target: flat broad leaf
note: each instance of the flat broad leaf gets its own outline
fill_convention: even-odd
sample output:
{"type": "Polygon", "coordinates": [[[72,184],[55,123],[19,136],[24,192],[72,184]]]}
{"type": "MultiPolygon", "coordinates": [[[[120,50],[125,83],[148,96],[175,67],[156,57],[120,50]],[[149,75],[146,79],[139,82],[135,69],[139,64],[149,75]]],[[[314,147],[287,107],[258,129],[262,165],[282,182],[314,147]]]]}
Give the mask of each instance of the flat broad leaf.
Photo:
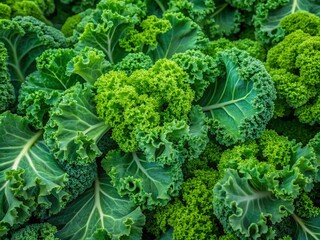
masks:
{"type": "Polygon", "coordinates": [[[18,90],[21,84],[25,79],[26,76],[35,70],[35,61],[36,57],[40,56],[43,51],[50,48],[55,48],[64,47],[66,44],[66,40],[61,32],[43,23],[32,17],[20,17],[20,16],[10,20],[0,19],[0,41],[3,42],[7,49],[8,53],[8,65],[11,77],[11,80],[18,90]]]}

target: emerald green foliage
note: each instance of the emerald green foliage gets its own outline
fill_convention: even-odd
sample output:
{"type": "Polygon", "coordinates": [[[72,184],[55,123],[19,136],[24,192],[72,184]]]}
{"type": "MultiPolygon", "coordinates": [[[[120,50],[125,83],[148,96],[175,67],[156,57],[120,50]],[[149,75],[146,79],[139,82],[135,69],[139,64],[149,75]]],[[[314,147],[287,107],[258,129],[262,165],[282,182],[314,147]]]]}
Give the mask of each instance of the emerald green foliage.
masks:
{"type": "Polygon", "coordinates": [[[194,22],[190,19],[186,17],[181,13],[175,13],[169,12],[163,16],[164,19],[169,21],[171,25],[170,29],[164,33],[159,35],[157,39],[158,43],[155,47],[150,45],[146,52],[154,61],[164,58],[171,58],[175,53],[179,53],[187,51],[187,50],[200,48],[207,43],[207,39],[199,26],[194,22]]]}
{"type": "Polygon", "coordinates": [[[91,187],[97,176],[97,165],[95,162],[91,164],[84,166],[77,165],[73,164],[70,164],[66,162],[58,162],[60,166],[68,175],[69,176],[66,183],[65,182],[65,186],[64,190],[71,196],[68,200],[69,202],[74,200],[75,199],[87,189],[91,187]]]}
{"type": "Polygon", "coordinates": [[[15,100],[15,97],[13,85],[8,81],[10,80],[8,71],[7,62],[8,58],[6,49],[2,43],[0,43],[0,113],[10,109],[12,107],[15,100]]]}
{"type": "MultiPolygon", "coordinates": [[[[254,18],[254,24],[256,28],[256,35],[258,40],[266,44],[270,44],[275,43],[282,39],[285,34],[285,29],[289,30],[290,29],[298,27],[299,30],[303,25],[303,23],[295,25],[293,22],[287,25],[287,21],[290,20],[290,16],[299,11],[303,11],[311,13],[315,15],[320,16],[320,6],[318,1],[308,0],[290,0],[278,1],[268,0],[257,5],[257,9],[254,18]],[[284,28],[280,27],[282,20],[284,21],[284,28]],[[289,20],[283,20],[286,16],[287,18],[289,20]]],[[[306,29],[310,29],[311,25],[306,29]]],[[[309,21],[308,17],[306,21],[309,21]]],[[[298,14],[297,22],[299,17],[298,14]]]]}
{"type": "Polygon", "coordinates": [[[87,165],[95,161],[95,158],[101,155],[102,153],[96,145],[100,138],[111,128],[99,119],[95,111],[93,100],[93,93],[90,86],[85,86],[83,87],[79,84],[77,84],[66,91],[65,91],[59,102],[56,103],[51,110],[50,115],[50,119],[45,127],[45,132],[44,137],[47,144],[50,148],[54,156],[59,160],[78,165],[87,165]]]}
{"type": "Polygon", "coordinates": [[[123,238],[132,239],[140,239],[142,234],[142,227],[145,223],[145,218],[140,208],[135,206],[129,199],[120,196],[110,182],[110,180],[104,173],[104,175],[97,177],[92,187],[72,202],[61,212],[48,221],[60,228],[56,236],[61,239],[84,239],[88,238],[97,239],[119,239],[123,238]],[[97,238],[97,236],[104,236],[104,238],[97,238]]]}
{"type": "Polygon", "coordinates": [[[44,223],[40,224],[35,224],[29,225],[17,231],[12,235],[11,240],[27,240],[25,239],[32,240],[42,239],[45,240],[59,240],[55,236],[57,229],[56,227],[48,223],[44,223]]]}
{"type": "Polygon", "coordinates": [[[59,96],[66,90],[72,86],[77,82],[81,80],[77,75],[72,75],[70,76],[66,74],[67,63],[76,55],[73,49],[49,49],[42,54],[37,60],[37,68],[38,70],[29,75],[21,87],[20,92],[18,109],[20,114],[24,114],[33,126],[39,129],[45,125],[48,119],[48,111],[53,104],[57,101],[59,96]]]}
{"type": "Polygon", "coordinates": [[[125,152],[136,151],[138,144],[136,137],[138,131],[147,132],[156,127],[162,126],[166,123],[175,120],[185,120],[191,108],[191,103],[195,95],[187,83],[187,74],[175,63],[171,61],[163,59],[158,61],[153,67],[148,70],[139,70],[135,71],[128,77],[125,72],[119,71],[112,71],[104,75],[98,79],[95,85],[97,88],[97,94],[95,98],[97,105],[97,111],[99,116],[104,119],[105,123],[113,128],[112,136],[125,152]]]}
{"type": "Polygon", "coordinates": [[[89,15],[83,18],[79,25],[85,25],[83,32],[80,36],[78,42],[75,47],[78,49],[82,49],[87,46],[96,48],[103,51],[111,63],[117,63],[127,54],[124,48],[120,46],[121,41],[131,29],[132,31],[134,27],[139,21],[144,14],[143,11],[139,6],[132,3],[128,0],[128,2],[120,0],[122,1],[102,1],[97,5],[97,9],[95,10],[89,15]]]}
{"type": "Polygon", "coordinates": [[[218,54],[217,59],[217,67],[220,71],[215,82],[209,85],[199,103],[206,115],[208,119],[210,127],[210,131],[215,135],[219,143],[229,146],[238,142],[241,142],[248,138],[257,138],[265,128],[265,124],[271,119],[273,112],[273,102],[275,98],[275,91],[273,83],[270,76],[261,62],[254,58],[244,51],[234,48],[224,51],[218,54]]]}
{"type": "Polygon", "coordinates": [[[230,4],[238,9],[244,10],[249,12],[253,11],[255,7],[256,7],[259,2],[263,2],[259,0],[227,0],[230,4]]]}
{"type": "Polygon", "coordinates": [[[0,180],[0,197],[2,206],[0,212],[0,237],[4,236],[10,227],[15,227],[23,223],[30,218],[33,212],[40,209],[47,211],[49,215],[57,213],[65,206],[68,195],[63,189],[67,180],[67,176],[58,165],[50,153],[42,138],[42,130],[34,132],[28,127],[26,120],[8,112],[4,112],[0,119],[0,151],[1,167],[0,171],[1,175],[0,180]]]}
{"type": "Polygon", "coordinates": [[[203,54],[200,50],[188,50],[182,53],[177,53],[170,59],[177,63],[184,71],[188,73],[189,78],[188,81],[195,93],[195,100],[199,100],[203,95],[205,90],[209,85],[215,81],[219,72],[217,68],[217,65],[213,58],[208,55],[203,54]]]}
{"type": "Polygon", "coordinates": [[[157,18],[157,17],[153,15],[148,17],[142,21],[138,27],[143,30],[140,32],[135,29],[129,30],[126,34],[123,39],[120,40],[120,46],[124,48],[127,52],[135,52],[142,51],[146,47],[150,47],[151,50],[157,47],[157,36],[162,33],[164,33],[171,29],[172,27],[168,19],[157,18]]]}
{"type": "Polygon", "coordinates": [[[181,194],[181,200],[178,199],[153,213],[152,223],[148,230],[157,236],[167,231],[168,228],[173,227],[173,238],[176,239],[217,239],[218,231],[215,219],[212,215],[212,208],[211,204],[212,194],[211,190],[218,180],[218,174],[216,171],[208,170],[196,170],[194,177],[189,179],[183,183],[181,194]]]}
{"type": "Polygon", "coordinates": [[[5,2],[0,4],[0,19],[9,19],[16,16],[31,16],[49,25],[51,24],[49,20],[46,17],[54,12],[55,8],[54,0],[37,0],[33,1],[27,0],[13,0],[9,1],[3,1],[5,2]]]}
{"type": "Polygon", "coordinates": [[[0,3],[0,19],[10,19],[11,15],[11,10],[10,6],[6,5],[8,4],[0,3]]]}
{"type": "Polygon", "coordinates": [[[120,62],[114,66],[114,70],[118,71],[122,71],[126,72],[127,75],[131,75],[134,71],[141,69],[147,70],[153,66],[153,63],[151,58],[147,55],[141,52],[137,53],[130,53],[125,57],[123,58],[121,62],[120,62]]]}
{"type": "Polygon", "coordinates": [[[0,239],[48,240],[111,239],[144,239],[167,240],[177,239],[230,240],[246,239],[313,240],[320,239],[320,46],[320,0],[314,0],[106,0],[2,0],[0,4],[0,239]]]}
{"type": "Polygon", "coordinates": [[[17,17],[12,20],[0,20],[0,42],[3,42],[8,52],[8,65],[10,76],[10,80],[16,88],[16,92],[19,90],[20,86],[25,80],[26,76],[36,69],[35,59],[42,54],[43,50],[55,48],[64,47],[66,43],[65,39],[62,33],[55,29],[46,25],[32,17],[26,16],[28,17],[17,17]]]}
{"type": "Polygon", "coordinates": [[[133,202],[139,204],[144,208],[152,209],[155,205],[160,205],[164,206],[172,197],[177,195],[183,180],[182,169],[182,165],[188,156],[197,157],[203,150],[207,143],[207,137],[206,139],[207,130],[201,118],[201,112],[193,109],[190,116],[191,122],[189,127],[185,121],[174,121],[171,123],[167,123],[162,127],[158,127],[146,133],[139,133],[138,139],[140,151],[131,153],[125,153],[118,151],[110,151],[106,156],[102,163],[103,167],[110,176],[115,187],[117,188],[120,195],[129,195],[133,202]],[[190,145],[190,149],[185,148],[190,145]]]}
{"type": "Polygon", "coordinates": [[[76,27],[80,22],[82,18],[80,13],[72,16],[67,18],[67,19],[61,28],[61,32],[67,37],[71,37],[73,34],[73,32],[76,27]]]}
{"type": "Polygon", "coordinates": [[[95,6],[99,1],[100,0],[79,0],[81,1],[73,0],[60,0],[63,4],[67,4],[68,7],[71,7],[71,9],[74,13],[78,13],[84,11],[89,8],[94,8],[95,6]]]}
{"type": "Polygon", "coordinates": [[[248,52],[251,56],[256,58],[262,61],[264,61],[266,56],[266,52],[262,45],[258,42],[247,38],[241,39],[234,41],[229,40],[225,38],[219,38],[218,40],[212,41],[203,49],[204,53],[205,53],[211,56],[216,56],[217,53],[224,50],[233,48],[235,47],[241,50],[248,52]]]}
{"type": "Polygon", "coordinates": [[[318,216],[319,214],[320,216],[320,208],[314,205],[314,203],[310,197],[305,193],[303,194],[302,194],[296,199],[295,204],[296,210],[297,215],[303,218],[313,218],[318,216]]]}
{"type": "Polygon", "coordinates": [[[313,235],[313,231],[318,234],[317,229],[310,225],[312,220],[317,221],[319,214],[319,210],[305,192],[310,192],[314,186],[319,180],[318,174],[319,170],[319,163],[318,152],[319,144],[317,135],[308,145],[302,148],[301,144],[296,144],[294,140],[290,141],[287,137],[280,136],[273,131],[266,130],[257,143],[253,142],[241,145],[225,151],[222,155],[219,167],[220,171],[225,170],[223,177],[214,187],[213,206],[215,214],[222,224],[227,232],[235,234],[241,239],[248,237],[255,239],[263,238],[274,239],[281,235],[278,231],[284,231],[284,235],[288,234],[287,230],[291,228],[293,223],[296,223],[298,227],[295,234],[301,234],[300,230],[305,231],[309,234],[313,235]],[[284,228],[277,228],[282,225],[284,228]]]}
{"type": "Polygon", "coordinates": [[[196,170],[209,170],[213,168],[216,169],[221,157],[223,150],[221,146],[215,142],[211,140],[212,141],[209,141],[201,155],[195,158],[188,158],[185,162],[183,166],[184,179],[189,178],[190,178],[194,176],[195,169],[196,170]]]}
{"type": "Polygon", "coordinates": [[[98,50],[94,48],[87,47],[79,51],[77,55],[72,58],[72,60],[67,63],[66,75],[70,76],[70,79],[75,76],[71,74],[76,74],[80,76],[88,83],[93,85],[96,80],[102,75],[110,70],[111,70],[111,63],[106,60],[103,52],[98,50]]]}
{"type": "Polygon", "coordinates": [[[278,134],[286,136],[291,140],[296,139],[298,143],[299,142],[300,142],[304,145],[305,145],[320,131],[319,126],[310,126],[310,125],[299,122],[299,120],[295,119],[292,120],[288,119],[276,118],[278,119],[272,119],[268,124],[267,128],[269,128],[275,130],[278,134]]]}
{"type": "Polygon", "coordinates": [[[281,20],[280,25],[280,27],[284,29],[285,30],[285,34],[287,35],[294,32],[295,31],[300,29],[300,30],[313,36],[318,35],[320,34],[320,17],[311,13],[302,11],[299,11],[295,13],[290,15],[289,15],[281,20]]]}
{"type": "Polygon", "coordinates": [[[122,153],[118,151],[110,151],[107,155],[103,163],[102,162],[104,168],[111,178],[113,183],[121,196],[129,195],[133,203],[141,205],[145,208],[151,209],[156,205],[166,205],[171,198],[171,196],[177,195],[182,179],[182,175],[177,166],[168,167],[164,167],[160,164],[155,162],[149,162],[143,154],[135,153],[122,153]]]}

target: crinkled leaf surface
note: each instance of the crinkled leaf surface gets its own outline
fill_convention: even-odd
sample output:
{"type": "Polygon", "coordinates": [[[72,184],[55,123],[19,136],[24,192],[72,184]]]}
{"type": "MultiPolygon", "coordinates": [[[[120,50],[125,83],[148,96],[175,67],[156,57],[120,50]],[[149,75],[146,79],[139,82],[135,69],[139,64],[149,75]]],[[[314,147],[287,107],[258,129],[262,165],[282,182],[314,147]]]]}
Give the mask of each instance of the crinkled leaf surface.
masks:
{"type": "Polygon", "coordinates": [[[124,49],[120,47],[120,41],[129,30],[133,29],[134,25],[139,22],[140,18],[144,13],[143,7],[135,3],[139,2],[126,1],[118,0],[120,1],[102,1],[97,5],[97,9],[88,16],[82,20],[81,26],[85,26],[83,32],[80,36],[78,42],[75,46],[78,51],[86,47],[92,47],[103,51],[108,61],[112,63],[116,63],[122,60],[127,54],[127,53],[124,49]]]}
{"type": "Polygon", "coordinates": [[[39,129],[43,128],[47,120],[49,110],[55,102],[57,102],[61,94],[66,90],[74,85],[78,82],[84,82],[84,79],[77,75],[72,75],[70,76],[66,75],[66,71],[67,65],[75,55],[74,49],[49,49],[42,54],[37,60],[37,65],[38,71],[35,72],[29,75],[26,80],[22,85],[20,90],[19,103],[18,108],[19,112],[27,116],[28,121],[33,124],[33,126],[39,129]]]}
{"type": "Polygon", "coordinates": [[[158,44],[156,48],[151,47],[146,53],[155,61],[164,58],[170,58],[176,53],[185,52],[186,50],[198,48],[207,41],[203,34],[199,26],[190,19],[185,17],[180,13],[169,13],[164,16],[171,24],[172,28],[168,31],[164,33],[157,36],[157,40],[158,44]]]}
{"type": "Polygon", "coordinates": [[[52,218],[48,221],[57,226],[59,230],[57,236],[62,240],[96,239],[97,236],[106,237],[97,239],[141,239],[142,235],[142,227],[145,223],[145,217],[142,213],[140,208],[135,206],[130,200],[125,197],[120,197],[115,188],[111,185],[110,180],[106,175],[104,175],[97,178],[93,186],[80,196],[57,215],[52,218]]]}
{"type": "Polygon", "coordinates": [[[212,18],[213,18],[215,22],[215,26],[211,26],[210,30],[210,34],[215,37],[218,36],[226,35],[227,36],[236,33],[240,30],[240,25],[242,18],[240,12],[235,8],[231,6],[223,0],[217,0],[219,1],[215,1],[216,6],[212,18]]]}
{"type": "Polygon", "coordinates": [[[61,170],[44,143],[42,139],[42,131],[34,132],[29,129],[26,121],[22,118],[5,111],[0,119],[0,215],[0,237],[4,233],[3,227],[10,225],[21,224],[29,218],[32,212],[38,205],[42,208],[46,208],[50,213],[56,213],[63,207],[68,196],[63,190],[64,184],[67,179],[67,175],[61,170]]]}
{"type": "Polygon", "coordinates": [[[113,151],[108,153],[103,163],[103,166],[106,171],[111,177],[113,183],[121,195],[129,195],[134,202],[143,205],[144,207],[151,208],[155,205],[164,205],[172,198],[170,196],[176,187],[173,177],[174,167],[162,166],[158,163],[154,162],[148,162],[143,155],[135,152],[131,153],[122,153],[119,151],[113,151]]]}
{"type": "Polygon", "coordinates": [[[0,41],[4,43],[7,49],[9,57],[8,60],[8,64],[12,82],[18,88],[28,74],[35,70],[35,58],[41,55],[43,51],[49,48],[53,48],[64,47],[66,44],[66,40],[61,32],[53,28],[48,26],[32,17],[17,17],[12,20],[0,20],[0,41]]]}
{"type": "Polygon", "coordinates": [[[7,59],[8,61],[7,51],[3,43],[0,42],[0,113],[1,113],[13,106],[13,105],[15,98],[13,85],[9,82],[10,78],[7,66],[7,59]]]}
{"type": "Polygon", "coordinates": [[[105,58],[105,56],[103,52],[93,48],[88,47],[82,50],[69,62],[67,66],[67,70],[66,74],[70,76],[72,74],[76,74],[82,77],[87,83],[94,84],[94,83],[98,78],[99,77],[107,72],[111,69],[111,65],[105,58]]]}
{"type": "Polygon", "coordinates": [[[288,211],[293,212],[293,203],[290,201],[286,201],[281,199],[277,199],[273,193],[267,189],[267,184],[265,183],[263,178],[259,179],[254,176],[252,180],[250,175],[242,177],[234,169],[227,169],[223,178],[214,188],[214,207],[216,213],[221,214],[220,210],[227,212],[226,216],[228,223],[234,231],[238,231],[246,237],[251,237],[254,239],[258,239],[263,236],[271,236],[272,232],[266,222],[278,223],[284,217],[288,215],[288,211]]]}
{"type": "Polygon", "coordinates": [[[55,157],[60,160],[79,165],[87,165],[95,161],[96,158],[102,154],[97,146],[97,142],[101,139],[101,137],[111,128],[98,118],[93,101],[93,91],[91,87],[87,85],[76,84],[65,92],[61,99],[51,110],[50,118],[45,128],[45,132],[44,136],[47,144],[55,157]]]}

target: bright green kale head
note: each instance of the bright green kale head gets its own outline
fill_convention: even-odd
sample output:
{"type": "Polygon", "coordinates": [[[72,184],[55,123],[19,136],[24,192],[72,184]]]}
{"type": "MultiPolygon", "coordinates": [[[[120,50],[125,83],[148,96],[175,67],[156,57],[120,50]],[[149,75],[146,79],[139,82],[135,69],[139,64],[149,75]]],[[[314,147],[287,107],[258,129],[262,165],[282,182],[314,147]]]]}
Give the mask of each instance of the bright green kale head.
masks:
{"type": "Polygon", "coordinates": [[[202,51],[206,54],[212,56],[216,56],[217,53],[224,50],[233,48],[235,47],[241,50],[248,52],[251,56],[256,58],[262,61],[264,61],[266,56],[266,51],[264,47],[258,42],[247,38],[241,39],[234,41],[229,40],[225,38],[220,38],[218,39],[210,42],[202,51]]]}
{"type": "Polygon", "coordinates": [[[288,106],[294,110],[294,114],[298,117],[301,122],[313,125],[320,122],[319,115],[320,104],[318,91],[317,90],[320,85],[320,73],[318,68],[318,64],[320,57],[320,36],[313,36],[300,30],[297,30],[287,36],[278,44],[269,50],[267,58],[267,66],[277,89],[278,98],[283,102],[279,104],[285,108],[288,106]]]}
{"type": "Polygon", "coordinates": [[[150,214],[147,225],[147,230],[158,237],[171,228],[172,230],[171,237],[182,240],[186,239],[190,240],[195,238],[203,240],[216,240],[219,233],[216,220],[213,216],[212,211],[212,189],[218,180],[219,176],[217,171],[209,170],[195,170],[195,176],[185,181],[182,186],[180,197],[169,203],[164,208],[159,208],[152,212],[150,214]]]}
{"type": "Polygon", "coordinates": [[[35,1],[27,0],[12,0],[10,1],[5,1],[0,4],[0,19],[10,19],[11,17],[20,16],[31,16],[49,25],[51,25],[51,23],[46,17],[54,12],[55,8],[55,5],[54,0],[33,0],[35,1]]]}
{"type": "Polygon", "coordinates": [[[164,126],[165,123],[175,120],[186,120],[188,114],[191,109],[191,103],[195,95],[187,83],[187,74],[175,63],[171,61],[163,59],[158,61],[155,65],[148,70],[136,70],[128,77],[125,72],[119,71],[112,71],[99,78],[95,84],[97,91],[96,99],[98,115],[109,125],[113,128],[113,137],[124,151],[127,152],[136,150],[138,146],[136,136],[139,131],[146,132],[158,127],[164,126]]]}

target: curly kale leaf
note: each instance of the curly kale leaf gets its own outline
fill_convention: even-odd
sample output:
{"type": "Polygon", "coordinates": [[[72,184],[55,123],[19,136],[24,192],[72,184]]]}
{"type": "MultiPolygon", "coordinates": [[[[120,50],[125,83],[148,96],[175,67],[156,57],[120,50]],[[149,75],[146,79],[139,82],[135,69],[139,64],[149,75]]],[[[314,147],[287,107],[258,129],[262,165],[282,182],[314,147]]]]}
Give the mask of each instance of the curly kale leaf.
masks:
{"type": "Polygon", "coordinates": [[[100,118],[104,120],[106,124],[113,128],[112,137],[119,145],[122,150],[126,152],[131,152],[136,151],[138,147],[137,134],[140,131],[147,133],[156,128],[174,120],[186,120],[191,107],[191,103],[194,97],[194,94],[187,82],[187,74],[175,63],[166,59],[157,61],[154,66],[147,70],[136,70],[129,77],[125,72],[119,71],[112,71],[100,77],[95,84],[97,91],[95,98],[97,105],[97,112],[100,118]]]}
{"type": "Polygon", "coordinates": [[[20,92],[18,109],[19,113],[26,115],[32,125],[40,130],[46,123],[48,119],[48,112],[52,105],[59,100],[59,98],[63,92],[78,82],[85,82],[79,75],[67,75],[66,72],[67,64],[72,60],[75,55],[74,49],[48,49],[41,56],[37,58],[37,71],[29,75],[21,87],[20,92]]]}
{"type": "Polygon", "coordinates": [[[8,65],[11,81],[15,87],[17,92],[24,81],[27,75],[36,70],[35,59],[43,53],[47,49],[57,48],[66,46],[66,40],[62,33],[52,27],[48,26],[36,19],[28,16],[29,17],[17,17],[11,20],[0,19],[0,42],[3,42],[8,51],[8,65]]]}
{"type": "Polygon", "coordinates": [[[72,74],[76,74],[80,76],[88,83],[93,85],[96,80],[102,75],[108,72],[111,68],[111,63],[105,60],[105,56],[103,52],[93,48],[87,47],[78,52],[67,65],[66,75],[72,77],[72,74]]]}
{"type": "Polygon", "coordinates": [[[157,38],[157,43],[156,47],[151,46],[146,50],[146,54],[152,58],[154,62],[160,59],[165,58],[171,58],[175,53],[179,53],[184,52],[190,49],[195,49],[199,48],[203,46],[207,43],[207,39],[199,26],[194,22],[190,19],[186,17],[181,13],[177,13],[167,12],[163,17],[164,19],[169,21],[172,27],[167,31],[158,35],[157,38]]]}
{"type": "Polygon", "coordinates": [[[0,157],[1,161],[0,170],[0,207],[0,236],[5,235],[9,227],[14,227],[27,221],[31,216],[32,212],[38,209],[48,212],[48,215],[54,214],[60,211],[65,205],[68,198],[68,194],[63,189],[67,180],[67,174],[62,171],[50,153],[42,138],[42,131],[33,132],[29,128],[25,119],[7,112],[1,114],[0,123],[0,157]]]}
{"type": "Polygon", "coordinates": [[[216,81],[208,86],[203,96],[199,101],[199,104],[206,115],[210,124],[210,129],[220,143],[228,146],[245,140],[249,138],[257,138],[263,131],[266,125],[272,116],[274,107],[273,102],[275,98],[275,89],[271,78],[264,66],[262,62],[252,57],[244,51],[235,48],[218,53],[217,62],[220,73],[217,77],[216,81]]]}
{"type": "Polygon", "coordinates": [[[79,40],[75,46],[78,51],[86,47],[92,47],[103,51],[109,61],[113,64],[118,62],[128,54],[120,45],[121,39],[123,39],[128,32],[134,29],[135,24],[139,22],[141,17],[145,14],[144,10],[140,8],[141,6],[130,1],[116,1],[102,1],[98,4],[96,9],[79,23],[79,26],[83,26],[83,30],[79,30],[80,32],[79,40]]]}
{"type": "Polygon", "coordinates": [[[285,17],[295,13],[298,11],[304,11],[312,13],[316,15],[320,16],[320,5],[318,0],[290,0],[278,1],[268,0],[264,3],[258,4],[255,16],[254,17],[254,24],[256,28],[256,35],[259,41],[266,44],[271,44],[277,42],[282,39],[284,34],[284,29],[279,27],[281,22],[285,17]]]}
{"type": "Polygon", "coordinates": [[[320,85],[320,74],[317,65],[317,63],[320,58],[320,53],[319,49],[320,45],[320,36],[313,36],[300,30],[298,30],[288,35],[279,43],[268,51],[267,62],[268,69],[273,79],[279,98],[284,100],[278,104],[285,108],[290,107],[301,122],[313,125],[319,122],[319,109],[320,103],[319,99],[320,97],[317,90],[320,85]]]}
{"type": "Polygon", "coordinates": [[[270,239],[274,239],[274,230],[269,225],[269,221],[273,224],[279,223],[283,218],[292,213],[294,209],[293,202],[285,199],[277,198],[270,188],[277,185],[277,183],[271,173],[267,175],[263,173],[268,171],[268,167],[260,166],[256,169],[251,168],[248,172],[243,169],[240,173],[232,169],[226,169],[223,179],[218,182],[213,191],[213,206],[215,214],[222,224],[225,230],[243,237],[250,237],[253,239],[259,239],[264,237],[270,239]]]}
{"type": "Polygon", "coordinates": [[[59,240],[59,239],[55,237],[56,231],[57,233],[57,228],[54,226],[48,223],[40,223],[36,224],[32,224],[28,225],[25,227],[14,232],[11,237],[11,240],[27,240],[25,239],[32,240],[42,239],[47,240],[59,240]]]}
{"type": "Polygon", "coordinates": [[[58,214],[51,218],[49,222],[57,226],[58,230],[57,237],[61,239],[69,239],[71,240],[82,239],[141,239],[142,235],[142,227],[145,223],[145,218],[141,211],[141,209],[131,202],[128,198],[119,196],[116,190],[110,183],[110,178],[105,175],[97,177],[92,187],[72,202],[63,210],[58,214]]]}
{"type": "Polygon", "coordinates": [[[122,196],[128,195],[133,203],[141,205],[144,208],[152,209],[156,205],[165,206],[171,198],[171,196],[177,195],[179,187],[182,181],[182,174],[178,167],[174,166],[164,166],[156,162],[149,162],[143,154],[134,152],[132,153],[122,153],[119,151],[110,151],[107,155],[102,164],[107,173],[109,174],[112,180],[112,183],[118,191],[121,197],[122,196]]]}
{"type": "Polygon", "coordinates": [[[94,162],[96,158],[102,154],[97,145],[99,141],[107,131],[111,128],[98,118],[93,100],[93,88],[87,85],[76,84],[76,85],[67,90],[56,104],[52,107],[49,120],[45,128],[44,138],[50,150],[59,161],[66,162],[77,165],[88,165],[94,162]]]}

